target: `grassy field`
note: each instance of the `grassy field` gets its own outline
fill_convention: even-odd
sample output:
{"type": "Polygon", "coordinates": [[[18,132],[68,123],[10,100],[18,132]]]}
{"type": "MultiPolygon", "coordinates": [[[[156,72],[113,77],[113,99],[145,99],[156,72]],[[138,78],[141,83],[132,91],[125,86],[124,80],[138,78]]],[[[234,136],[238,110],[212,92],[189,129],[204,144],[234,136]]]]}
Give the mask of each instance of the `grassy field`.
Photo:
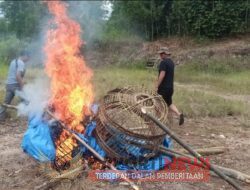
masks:
{"type": "Polygon", "coordinates": [[[250,80],[249,76],[250,72],[250,56],[239,57],[231,56],[225,57],[224,55],[223,57],[219,57],[208,59],[199,60],[195,60],[186,65],[178,67],[178,72],[176,72],[177,76],[176,76],[178,81],[184,83],[196,83],[205,85],[209,85],[212,89],[218,91],[231,93],[236,94],[250,94],[250,80]]]}
{"type": "MultiPolygon", "coordinates": [[[[234,98],[230,98],[240,94],[246,95],[250,95],[250,71],[230,71],[218,73],[212,69],[202,70],[191,64],[176,67],[176,79],[174,99],[175,104],[189,117],[213,117],[236,116],[244,118],[250,117],[249,104],[241,99],[234,98]],[[229,93],[229,98],[228,98],[223,97],[224,93],[228,96],[229,93]]],[[[157,75],[157,70],[149,69],[139,66],[110,66],[106,67],[101,67],[94,69],[94,76],[93,80],[96,98],[96,102],[108,91],[114,88],[132,85],[141,86],[153,89],[157,75]]],[[[3,87],[2,80],[6,77],[7,71],[7,67],[2,65],[0,74],[1,86],[3,87]]],[[[36,76],[40,71],[33,69],[27,72],[27,77],[29,81],[36,76]]],[[[4,93],[2,87],[1,96],[2,100],[4,93]]]]}

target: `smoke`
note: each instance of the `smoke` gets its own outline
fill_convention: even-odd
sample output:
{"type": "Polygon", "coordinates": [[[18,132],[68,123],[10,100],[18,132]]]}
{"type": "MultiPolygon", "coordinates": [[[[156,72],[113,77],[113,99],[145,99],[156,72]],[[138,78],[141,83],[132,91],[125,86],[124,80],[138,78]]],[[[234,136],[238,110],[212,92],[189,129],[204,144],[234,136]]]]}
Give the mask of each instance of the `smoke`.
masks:
{"type": "Polygon", "coordinates": [[[71,18],[77,21],[81,26],[83,32],[83,36],[82,37],[87,45],[91,44],[93,42],[97,39],[101,38],[101,34],[103,33],[103,27],[107,21],[109,17],[109,12],[108,12],[110,8],[107,1],[68,1],[69,5],[68,10],[71,18]]]}
{"type": "Polygon", "coordinates": [[[31,114],[37,114],[42,113],[48,104],[49,96],[50,98],[49,85],[49,81],[47,77],[40,77],[36,79],[31,83],[25,85],[22,91],[17,91],[16,94],[18,96],[24,100],[17,106],[18,108],[18,115],[21,116],[19,115],[27,116],[31,114]]]}
{"type": "Polygon", "coordinates": [[[46,35],[49,28],[49,27],[48,23],[50,19],[50,15],[49,14],[45,14],[44,13],[43,18],[40,19],[39,27],[40,29],[39,34],[35,35],[36,36],[32,38],[27,45],[26,48],[30,53],[31,55],[30,60],[27,64],[28,67],[36,67],[43,68],[44,64],[44,61],[46,58],[44,51],[44,47],[46,39],[46,35]]]}
{"type": "MultiPolygon", "coordinates": [[[[70,17],[80,24],[82,31],[82,38],[86,45],[90,45],[98,39],[102,38],[103,30],[104,26],[108,20],[112,11],[112,6],[110,1],[67,1],[66,4],[68,4],[67,8],[69,13],[70,17]]],[[[46,11],[40,19],[39,24],[40,32],[30,41],[25,45],[25,49],[31,52],[31,59],[28,64],[28,66],[34,67],[42,67],[44,64],[45,57],[44,53],[43,48],[45,44],[47,30],[51,27],[49,20],[52,18],[50,12],[46,11]]],[[[47,10],[46,4],[46,9],[47,10]]]]}

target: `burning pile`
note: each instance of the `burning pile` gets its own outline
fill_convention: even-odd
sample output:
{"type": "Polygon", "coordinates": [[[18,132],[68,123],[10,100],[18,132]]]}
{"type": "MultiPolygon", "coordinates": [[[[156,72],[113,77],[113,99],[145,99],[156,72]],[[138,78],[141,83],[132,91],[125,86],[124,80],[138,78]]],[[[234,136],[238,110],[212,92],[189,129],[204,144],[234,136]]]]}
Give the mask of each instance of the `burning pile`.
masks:
{"type": "MultiPolygon", "coordinates": [[[[45,64],[47,73],[51,80],[51,96],[50,103],[57,117],[67,125],[71,129],[82,134],[84,131],[84,127],[81,123],[86,115],[89,115],[89,108],[93,101],[93,93],[91,81],[92,71],[87,67],[81,54],[80,49],[83,43],[80,36],[81,30],[80,25],[70,18],[67,13],[66,4],[60,1],[46,1],[48,7],[54,18],[51,22],[51,28],[47,34],[47,40],[45,48],[47,59],[45,64]]],[[[60,157],[67,158],[67,162],[72,159],[71,154],[73,150],[77,145],[76,140],[67,131],[63,130],[56,142],[57,151],[56,152],[56,156],[60,161],[60,157]]]]}

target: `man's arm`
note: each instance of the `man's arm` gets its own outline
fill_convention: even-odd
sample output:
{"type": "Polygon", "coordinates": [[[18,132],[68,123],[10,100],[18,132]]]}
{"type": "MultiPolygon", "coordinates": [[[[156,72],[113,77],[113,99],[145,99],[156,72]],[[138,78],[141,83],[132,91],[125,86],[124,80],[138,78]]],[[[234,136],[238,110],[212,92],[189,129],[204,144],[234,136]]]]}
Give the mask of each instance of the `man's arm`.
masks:
{"type": "Polygon", "coordinates": [[[164,78],[166,73],[165,71],[160,71],[160,72],[157,83],[157,89],[158,89],[164,78]]]}
{"type": "Polygon", "coordinates": [[[19,83],[21,90],[23,88],[24,84],[23,77],[22,79],[21,72],[19,71],[17,71],[16,76],[17,82],[19,83]]]}

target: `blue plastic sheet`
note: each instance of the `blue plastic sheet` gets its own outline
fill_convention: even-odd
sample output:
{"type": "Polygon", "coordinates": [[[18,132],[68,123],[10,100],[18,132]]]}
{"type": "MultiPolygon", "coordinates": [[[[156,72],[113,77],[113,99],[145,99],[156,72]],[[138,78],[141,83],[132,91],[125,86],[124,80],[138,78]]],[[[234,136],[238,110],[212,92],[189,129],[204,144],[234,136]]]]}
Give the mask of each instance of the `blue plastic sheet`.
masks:
{"type": "MultiPolygon", "coordinates": [[[[160,155],[157,156],[144,161],[143,163],[137,164],[117,164],[116,167],[119,170],[159,170],[165,167],[171,163],[172,162],[172,158],[168,156],[160,154],[160,155]]],[[[172,145],[172,141],[171,139],[166,137],[163,144],[165,147],[170,148],[172,145]]],[[[140,151],[143,151],[143,147],[142,150],[140,151]]]]}
{"type": "MultiPolygon", "coordinates": [[[[86,128],[84,135],[77,135],[81,138],[96,151],[103,157],[106,157],[106,153],[105,152],[100,146],[97,142],[95,137],[94,137],[92,133],[93,131],[96,127],[96,123],[97,122],[93,121],[89,123],[86,128]]],[[[87,148],[82,145],[81,146],[81,150],[83,153],[88,155],[92,155],[92,154],[87,148]]]]}
{"type": "MultiPolygon", "coordinates": [[[[146,160],[142,163],[138,164],[130,164],[118,163],[116,166],[118,170],[159,170],[170,164],[172,162],[172,158],[168,156],[163,155],[159,155],[159,156],[146,160]]],[[[105,151],[97,144],[96,140],[93,136],[92,133],[96,126],[96,122],[91,122],[87,125],[84,136],[79,136],[84,140],[101,155],[105,158],[106,154],[105,151]]],[[[172,141],[170,138],[166,137],[163,143],[164,146],[168,148],[172,148],[172,141]]],[[[138,147],[138,150],[134,151],[133,153],[135,157],[140,155],[141,153],[145,151],[145,149],[141,148],[138,147]],[[137,153],[138,155],[135,154],[137,153]]],[[[84,154],[91,154],[86,148],[82,146],[82,150],[84,154]]]]}
{"type": "Polygon", "coordinates": [[[50,130],[47,122],[43,121],[42,116],[42,114],[38,114],[30,116],[29,117],[29,121],[28,128],[24,135],[21,146],[24,152],[26,153],[35,159],[41,162],[45,162],[52,161],[55,159],[56,152],[53,141],[52,141],[50,133],[50,130]]]}

